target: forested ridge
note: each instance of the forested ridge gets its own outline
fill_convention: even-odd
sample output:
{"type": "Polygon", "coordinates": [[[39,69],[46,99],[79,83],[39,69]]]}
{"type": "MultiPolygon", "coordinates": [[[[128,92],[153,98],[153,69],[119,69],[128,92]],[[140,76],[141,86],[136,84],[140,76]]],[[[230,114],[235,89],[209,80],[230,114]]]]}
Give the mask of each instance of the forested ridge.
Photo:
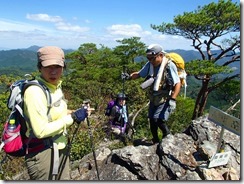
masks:
{"type": "MultiPolygon", "coordinates": [[[[29,48],[21,49],[4,50],[0,50],[0,75],[6,74],[10,75],[11,74],[15,74],[17,73],[18,75],[35,71],[36,69],[36,53],[40,46],[30,46],[29,48]],[[19,71],[17,72],[14,71],[19,71]]],[[[185,62],[188,62],[194,59],[198,59],[200,58],[200,54],[196,51],[192,50],[175,49],[173,50],[166,50],[166,52],[175,52],[179,54],[184,58],[185,62]]],[[[240,68],[240,63],[234,63],[230,66],[237,68],[239,72],[240,68]]],[[[72,52],[76,50],[68,49],[63,49],[66,55],[67,54],[72,52]]],[[[218,53],[220,51],[216,50],[212,52],[218,53]]],[[[65,62],[69,62],[71,60],[69,60],[65,62]]]]}
{"type": "MultiPolygon", "coordinates": [[[[103,86],[101,89],[106,88],[106,84],[108,84],[108,94],[103,95],[108,96],[112,93],[114,94],[120,91],[117,89],[122,89],[122,82],[120,79],[120,74],[124,67],[129,71],[130,66],[125,62],[121,61],[123,58],[118,59],[114,58],[115,61],[111,61],[114,59],[109,55],[101,57],[107,53],[102,53],[105,48],[111,52],[116,52],[116,48],[114,50],[105,47],[99,48],[94,44],[90,43],[84,44],[79,48],[85,47],[84,48],[84,51],[79,51],[82,49],[74,50],[64,50],[66,57],[66,62],[68,66],[64,76],[64,83],[66,80],[66,76],[69,75],[73,71],[80,67],[80,71],[76,71],[83,74],[77,77],[77,80],[84,75],[83,79],[86,81],[88,80],[92,83],[97,82],[102,82],[103,86]],[[88,59],[84,58],[84,61],[76,56],[78,52],[87,52],[85,49],[90,50],[89,45],[94,47],[90,54],[85,56],[81,53],[81,57],[92,57],[88,59]],[[102,56],[95,56],[99,58],[92,58],[100,52],[102,56]],[[80,60],[80,64],[81,65],[75,66],[78,61],[76,60],[80,60]],[[89,59],[89,64],[84,62],[89,59]],[[116,84],[119,87],[111,87],[116,84]],[[95,65],[98,69],[94,70],[95,65]],[[105,62],[105,66],[101,64],[105,62]],[[106,76],[106,80],[102,79],[106,76]],[[114,73],[118,74],[115,77],[114,73]],[[89,76],[94,76],[92,77],[86,78],[89,76]],[[91,63],[93,65],[90,67],[91,63]],[[96,54],[95,49],[97,52],[96,54]],[[104,59],[105,61],[101,60],[104,59]]],[[[36,64],[37,64],[36,51],[41,47],[37,46],[32,46],[25,49],[19,49],[4,51],[0,51],[0,72],[1,76],[5,75],[8,77],[12,76],[13,77],[12,81],[19,77],[19,78],[23,78],[26,73],[35,73],[37,71],[36,64]]],[[[165,50],[168,52],[175,52],[180,54],[184,59],[186,63],[187,63],[195,59],[199,59],[200,57],[199,52],[192,50],[187,50],[178,49],[174,50],[165,50]]],[[[195,80],[192,76],[187,76],[187,96],[194,99],[196,96],[196,87],[200,85],[199,81],[195,80]]],[[[134,60],[137,65],[137,69],[130,69],[130,72],[134,71],[142,66],[142,64],[146,62],[146,58],[144,58],[136,56],[134,60]]],[[[226,100],[220,95],[213,95],[215,99],[212,99],[217,102],[210,101],[213,104],[226,104],[223,102],[220,101],[226,100]]],[[[229,66],[235,69],[234,73],[235,72],[240,73],[240,62],[236,62],[229,66]]],[[[0,86],[0,92],[4,92],[7,88],[3,82],[0,86]]],[[[224,62],[224,61],[219,61],[220,64],[224,62]]],[[[218,50],[212,52],[218,53],[218,50]]],[[[218,74],[221,75],[227,75],[225,74],[218,74]]],[[[208,103],[207,108],[210,104],[208,103]]],[[[121,46],[116,47],[118,48],[121,46]]]]}

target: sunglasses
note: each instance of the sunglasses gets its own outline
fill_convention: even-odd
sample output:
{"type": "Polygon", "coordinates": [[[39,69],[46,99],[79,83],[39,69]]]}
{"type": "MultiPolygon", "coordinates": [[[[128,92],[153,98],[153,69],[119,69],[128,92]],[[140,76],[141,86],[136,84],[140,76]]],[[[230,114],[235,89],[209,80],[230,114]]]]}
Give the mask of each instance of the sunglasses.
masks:
{"type": "Polygon", "coordinates": [[[154,61],[158,56],[160,53],[159,53],[155,55],[147,55],[147,59],[150,61],[154,61]]]}

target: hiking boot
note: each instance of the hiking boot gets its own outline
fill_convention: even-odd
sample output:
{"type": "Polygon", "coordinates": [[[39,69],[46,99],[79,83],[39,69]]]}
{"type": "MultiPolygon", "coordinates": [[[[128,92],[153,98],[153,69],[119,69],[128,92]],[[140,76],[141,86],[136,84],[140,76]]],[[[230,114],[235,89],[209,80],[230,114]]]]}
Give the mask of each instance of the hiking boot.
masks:
{"type": "Polygon", "coordinates": [[[159,139],[152,138],[154,139],[151,140],[153,144],[158,144],[159,143],[159,139]]]}
{"type": "Polygon", "coordinates": [[[159,124],[159,128],[160,128],[163,134],[162,140],[164,138],[169,134],[170,134],[170,131],[168,127],[165,122],[163,122],[159,124]]]}

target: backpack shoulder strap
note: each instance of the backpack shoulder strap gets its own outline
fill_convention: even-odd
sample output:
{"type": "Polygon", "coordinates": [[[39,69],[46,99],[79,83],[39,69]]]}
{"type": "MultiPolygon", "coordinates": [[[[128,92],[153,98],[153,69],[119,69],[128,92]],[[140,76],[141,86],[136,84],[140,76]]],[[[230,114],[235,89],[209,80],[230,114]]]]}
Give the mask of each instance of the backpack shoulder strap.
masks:
{"type": "Polygon", "coordinates": [[[25,90],[30,86],[35,85],[40,87],[43,91],[47,99],[48,105],[48,110],[47,114],[49,114],[51,107],[52,101],[50,91],[46,85],[39,81],[35,79],[33,80],[31,80],[27,82],[24,86],[22,91],[22,95],[24,95],[25,90]]]}
{"type": "Polygon", "coordinates": [[[149,66],[148,73],[152,78],[154,75],[154,68],[152,64],[150,62],[149,66]]]}

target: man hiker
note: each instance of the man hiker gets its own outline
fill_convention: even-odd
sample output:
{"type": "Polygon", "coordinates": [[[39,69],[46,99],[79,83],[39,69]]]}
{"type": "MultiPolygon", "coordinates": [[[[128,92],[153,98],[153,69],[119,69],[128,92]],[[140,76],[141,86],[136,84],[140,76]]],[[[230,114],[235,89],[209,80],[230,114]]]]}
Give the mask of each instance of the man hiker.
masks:
{"type": "Polygon", "coordinates": [[[148,112],[148,117],[150,121],[150,128],[153,138],[152,140],[154,144],[159,143],[158,128],[160,128],[163,133],[163,138],[170,134],[170,130],[166,124],[166,122],[176,107],[176,98],[180,91],[181,86],[180,79],[177,72],[177,67],[173,62],[169,62],[165,55],[166,53],[159,44],[152,44],[147,48],[146,53],[148,61],[141,69],[140,71],[134,72],[129,75],[125,75],[127,79],[136,79],[141,77],[146,78],[144,83],[140,84],[143,89],[149,88],[149,98],[150,102],[148,112]]]}

